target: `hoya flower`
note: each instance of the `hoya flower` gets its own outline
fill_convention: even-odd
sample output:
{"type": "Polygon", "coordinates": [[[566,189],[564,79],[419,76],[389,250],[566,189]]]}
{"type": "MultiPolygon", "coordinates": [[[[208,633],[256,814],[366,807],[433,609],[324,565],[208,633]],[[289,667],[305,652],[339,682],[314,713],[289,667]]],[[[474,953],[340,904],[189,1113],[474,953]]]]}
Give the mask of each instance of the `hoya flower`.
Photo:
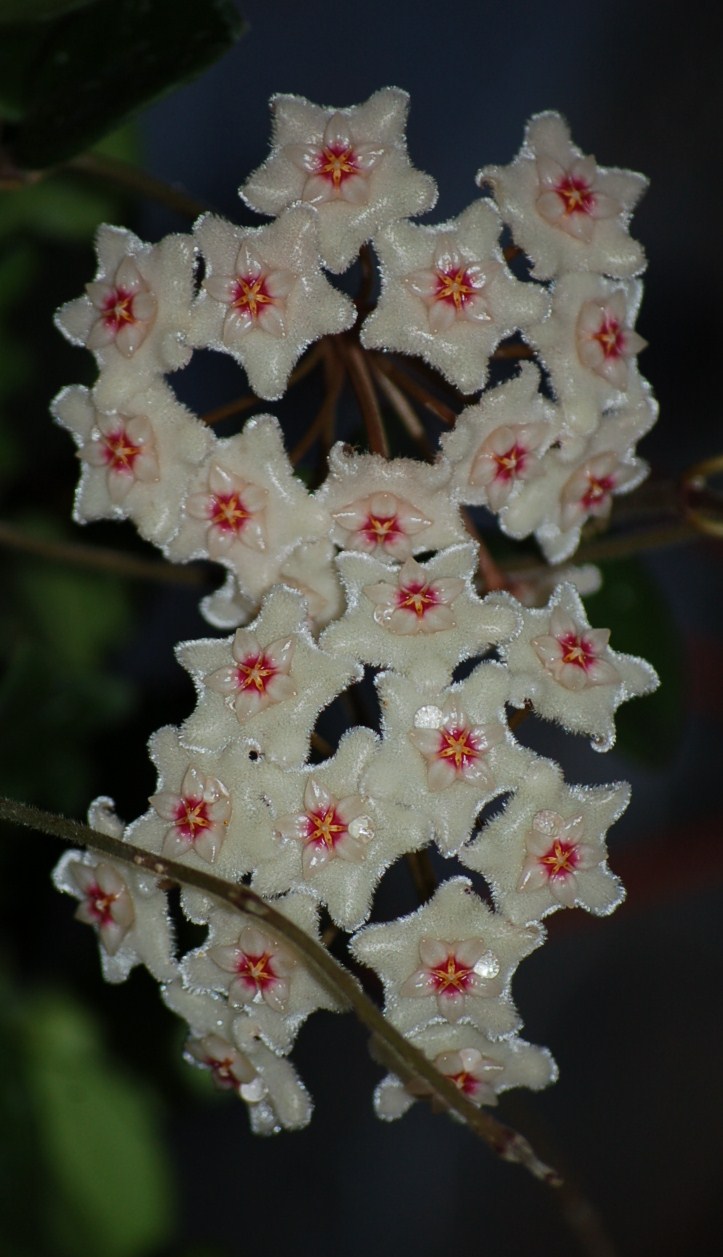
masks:
{"type": "Polygon", "coordinates": [[[294,472],[285,451],[280,425],[273,416],[267,415],[248,419],[242,431],[228,439],[213,439],[208,453],[189,484],[179,531],[168,546],[168,555],[177,561],[211,556],[235,572],[241,594],[258,601],[278,578],[280,565],[302,540],[310,541],[326,536],[329,526],[328,514],[314,501],[294,472]]]}
{"type": "Polygon", "coordinates": [[[312,1107],[310,1099],[291,1064],[273,1051],[262,1041],[257,1024],[245,1013],[235,1014],[216,995],[185,989],[177,980],[162,989],[162,996],[168,1007],[187,1023],[189,1031],[185,1054],[187,1061],[209,1071],[217,1087],[235,1091],[247,1105],[252,1129],[257,1134],[270,1135],[285,1129],[297,1129],[309,1123],[312,1107]]]}
{"type": "Polygon", "coordinates": [[[444,882],[427,903],[410,915],[382,925],[366,925],[350,943],[353,955],[381,975],[385,990],[385,1015],[405,1034],[414,1033],[426,1025],[441,1019],[453,1024],[463,1019],[493,1038],[509,1034],[521,1024],[510,996],[510,979],[520,961],[542,943],[542,932],[536,927],[521,929],[490,910],[475,894],[469,879],[457,877],[444,882]]]}
{"type": "Polygon", "coordinates": [[[450,466],[442,458],[432,466],[413,459],[386,459],[376,454],[358,453],[339,441],[329,452],[329,474],[315,498],[331,515],[333,540],[344,549],[360,551],[381,558],[403,561],[415,553],[437,549],[462,541],[467,535],[458,515],[450,505],[449,494],[450,466]]]}
{"type": "MultiPolygon", "coordinates": [[[[514,1036],[502,1042],[493,1043],[471,1025],[450,1026],[442,1024],[429,1027],[412,1037],[412,1042],[430,1058],[438,1070],[455,1084],[474,1105],[496,1105],[499,1093],[522,1085],[537,1091],[555,1081],[557,1074],[555,1063],[548,1052],[514,1036]]],[[[393,1075],[387,1075],[376,1089],[374,1100],[377,1115],[384,1120],[394,1120],[408,1111],[415,1099],[429,1094],[430,1089],[424,1080],[419,1079],[405,1085],[393,1075]]]]}
{"type": "Polygon", "coordinates": [[[505,707],[509,692],[508,670],[493,662],[483,662],[464,681],[451,686],[426,685],[391,672],[381,674],[376,681],[382,713],[382,742],[366,773],[365,782],[370,792],[386,799],[393,799],[422,813],[433,837],[445,855],[453,854],[470,837],[481,809],[497,796],[517,788],[529,768],[531,753],[520,747],[507,729],[505,707]]]}
{"type": "Polygon", "coordinates": [[[163,852],[173,858],[184,855],[191,849],[204,861],[213,864],[224,839],[231,813],[231,803],[227,789],[221,781],[191,766],[186,771],[179,792],[164,791],[154,794],[149,800],[161,819],[171,822],[163,843],[163,852]]]}
{"type": "Polygon", "coordinates": [[[384,225],[396,219],[425,212],[437,201],[434,180],[410,166],[404,138],[409,95],[393,87],[375,92],[365,104],[342,109],[323,108],[297,96],[277,95],[272,98],[273,143],[270,156],[239,191],[250,207],[263,213],[275,215],[299,200],[317,207],[323,264],[336,273],[346,270],[362,245],[384,225]]]}
{"type": "Polygon", "coordinates": [[[419,849],[426,841],[423,820],[397,804],[377,799],[365,788],[365,773],[379,740],[370,729],[358,727],[345,733],[334,756],[322,763],[290,771],[267,761],[256,766],[264,797],[268,800],[266,821],[248,832],[248,845],[256,867],[251,885],[262,895],[274,895],[298,888],[325,905],[335,923],[345,930],[358,928],[369,915],[373,891],[386,868],[403,853],[419,849]]]}
{"type": "Polygon", "coordinates": [[[298,205],[284,212],[274,223],[260,228],[240,228],[212,215],[203,216],[194,229],[207,267],[202,289],[194,305],[191,336],[194,346],[207,346],[231,353],[247,372],[251,388],[261,397],[274,400],[282,395],[293,366],[308,345],[321,336],[349,328],[356,318],[355,308],[349,298],[335,290],[322,275],[319,264],[316,214],[311,207],[298,205]]]}
{"type": "Polygon", "coordinates": [[[588,435],[595,430],[605,409],[613,405],[619,406],[641,391],[641,378],[637,368],[636,355],[646,344],[633,329],[642,293],[641,282],[632,280],[615,283],[596,275],[570,274],[560,279],[553,294],[552,313],[546,321],[530,329],[528,334],[550,374],[555,392],[562,408],[565,423],[573,434],[588,435]]]}
{"type": "Polygon", "coordinates": [[[530,363],[522,363],[516,377],[484,394],[480,402],[465,409],[450,432],[443,437],[443,451],[453,466],[453,495],[462,503],[487,506],[499,515],[500,527],[516,536],[527,535],[535,525],[528,522],[518,508],[511,528],[510,515],[523,487],[532,480],[544,476],[543,458],[558,434],[555,408],[539,393],[540,375],[537,367],[530,363]]]}
{"type": "Polygon", "coordinates": [[[158,380],[125,400],[120,409],[99,407],[95,393],[77,385],[60,391],[51,408],[57,421],[74,435],[83,469],[75,500],[74,517],[79,523],[102,518],[132,518],[142,536],[162,546],[178,528],[178,502],[183,497],[194,467],[200,463],[210,443],[210,431],[177,401],[171,391],[158,380]]]}
{"type": "Polygon", "coordinates": [[[393,667],[426,683],[446,684],[454,667],[463,659],[482,653],[490,646],[515,631],[515,613],[511,604],[503,607],[499,599],[493,607],[475,595],[470,582],[476,565],[475,546],[461,545],[446,548],[423,565],[410,558],[400,567],[392,567],[364,554],[341,554],[336,561],[347,590],[348,606],[345,616],[325,630],[320,643],[328,648],[351,652],[371,666],[393,667]]]}
{"type": "Polygon", "coordinates": [[[521,633],[513,641],[500,647],[500,652],[512,673],[511,702],[519,707],[529,700],[539,715],[558,722],[569,731],[589,735],[594,749],[609,750],[615,739],[614,714],[620,704],[628,698],[653,691],[659,682],[654,670],[642,659],[613,651],[608,644],[609,630],[591,629],[580,598],[570,585],[559,586],[546,608],[524,610],[521,633]]]}
{"type": "Polygon", "coordinates": [[[420,355],[466,394],[482,389],[487,375],[487,360],[499,342],[518,328],[543,320],[548,310],[548,296],[536,285],[518,283],[508,271],[498,245],[500,222],[491,204],[481,201],[470,206],[459,218],[437,227],[416,226],[403,221],[392,224],[373,239],[380,260],[383,283],[382,295],[375,311],[366,319],[361,337],[366,348],[387,348],[420,355]]]}
{"type": "Polygon", "coordinates": [[[193,243],[190,237],[178,235],[167,237],[157,245],[147,245],[126,229],[102,225],[97,234],[98,270],[94,281],[86,286],[85,295],[64,305],[56,316],[57,326],[73,344],[87,347],[93,351],[102,373],[95,391],[101,405],[114,406],[119,398],[131,394],[155,376],[186,364],[190,356],[184,340],[189,324],[193,279],[193,243]]]}
{"type": "Polygon", "coordinates": [[[306,605],[310,625],[316,632],[342,614],[344,606],[343,590],[334,562],[335,548],[328,539],[322,538],[314,541],[300,541],[280,566],[279,581],[303,594],[306,605]]]}
{"type": "Polygon", "coordinates": [[[607,865],[606,834],[611,825],[623,814],[631,794],[627,784],[590,787],[565,785],[560,768],[550,761],[541,761],[531,770],[526,789],[520,791],[508,804],[504,812],[488,821],[475,841],[465,848],[460,858],[465,866],[483,874],[492,890],[496,907],[512,922],[523,925],[538,921],[561,907],[579,906],[597,915],[608,915],[623,899],[622,887],[607,865]]]}
{"type": "Polygon", "coordinates": [[[232,639],[208,639],[180,644],[177,650],[179,660],[192,676],[198,693],[198,704],[182,728],[182,739],[187,746],[218,750],[231,741],[243,741],[247,749],[283,764],[300,765],[307,756],[310,734],[319,713],[336,695],[361,676],[361,667],[349,656],[321,649],[313,640],[308,623],[306,601],[297,591],[275,586],[265,599],[258,616],[248,627],[238,629],[232,639]]]}
{"type": "MultiPolygon", "coordinates": [[[[71,850],[65,853],[54,869],[53,880],[58,889],[79,900],[76,919],[91,926],[97,934],[103,975],[108,983],[124,982],[134,965],[143,964],[159,982],[172,981],[178,972],[173,952],[173,944],[165,894],[159,889],[156,877],[94,853],[71,850]]],[[[94,805],[89,816],[90,823],[99,826],[98,809],[94,805]]],[[[109,800],[98,800],[103,805],[109,800]]]]}
{"type": "Polygon", "coordinates": [[[647,179],[633,172],[598,166],[594,158],[583,154],[572,142],[567,124],[558,113],[548,112],[536,115],[527,126],[522,151],[508,167],[488,166],[477,175],[479,185],[490,185],[503,217],[510,223],[516,242],[523,248],[533,264],[532,275],[546,280],[566,271],[590,271],[623,278],[641,272],[645,259],[640,245],[630,237],[628,227],[631,213],[647,185],[647,179]]]}

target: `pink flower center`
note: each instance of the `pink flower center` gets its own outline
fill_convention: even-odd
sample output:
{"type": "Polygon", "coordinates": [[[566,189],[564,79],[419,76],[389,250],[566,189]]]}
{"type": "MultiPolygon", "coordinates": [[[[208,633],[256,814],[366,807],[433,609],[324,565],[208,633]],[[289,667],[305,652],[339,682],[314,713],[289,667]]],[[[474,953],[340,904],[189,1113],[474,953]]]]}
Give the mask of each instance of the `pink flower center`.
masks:
{"type": "Polygon", "coordinates": [[[101,318],[104,324],[116,335],[125,324],[131,324],[137,322],[132,309],[134,294],[121,287],[114,287],[103,301],[101,309],[101,318]]]}
{"type": "Polygon", "coordinates": [[[475,1096],[480,1086],[480,1081],[470,1072],[466,1070],[462,1070],[454,1074],[446,1075],[464,1095],[471,1096],[475,1096]]]}
{"type": "Polygon", "coordinates": [[[595,197],[590,184],[578,176],[565,174],[555,186],[554,190],[563,203],[565,216],[578,213],[591,214],[595,207],[595,197]]]}
{"type": "Polygon", "coordinates": [[[233,289],[232,305],[237,309],[246,311],[253,320],[257,320],[265,305],[274,305],[274,297],[269,293],[264,275],[258,276],[238,276],[233,289]]]}
{"type": "Polygon", "coordinates": [[[204,1062],[210,1070],[217,1086],[224,1089],[233,1088],[237,1088],[241,1085],[241,1081],[237,1078],[234,1072],[234,1062],[231,1056],[224,1058],[207,1057],[204,1062]]]}
{"type": "Polygon", "coordinates": [[[335,846],[348,831],[347,825],[341,818],[333,805],[325,809],[307,813],[307,832],[305,841],[307,845],[312,844],[317,847],[326,847],[332,852],[335,846]]]}
{"type": "Polygon", "coordinates": [[[357,158],[353,148],[349,146],[338,143],[325,145],[316,158],[316,173],[329,181],[332,185],[334,191],[338,191],[344,182],[360,173],[357,158]]]}
{"type": "Polygon", "coordinates": [[[249,654],[236,666],[236,683],[239,690],[254,690],[259,694],[265,694],[270,680],[279,673],[279,669],[266,653],[249,654]]]}
{"type": "Polygon", "coordinates": [[[370,513],[359,530],[370,543],[381,545],[387,544],[405,534],[397,515],[385,516],[375,516],[370,513]]]}
{"type": "Polygon", "coordinates": [[[459,311],[474,298],[476,291],[468,271],[461,266],[447,271],[437,270],[437,288],[434,294],[434,300],[454,306],[455,310],[459,311]]]}
{"type": "Polygon", "coordinates": [[[251,954],[243,953],[237,962],[236,969],[237,975],[246,986],[261,992],[279,980],[272,964],[272,954],[268,952],[257,954],[251,954]]]}
{"type": "Polygon", "coordinates": [[[212,827],[213,823],[209,815],[208,805],[202,798],[190,796],[180,799],[175,809],[174,824],[180,835],[191,842],[195,840],[199,832],[212,827]]]}
{"type": "Polygon", "coordinates": [[[105,926],[113,921],[111,909],[113,904],[118,898],[118,894],[103,891],[99,885],[94,883],[85,892],[88,910],[96,923],[100,926],[105,926]]]}
{"type": "Polygon", "coordinates": [[[247,510],[239,493],[235,492],[212,495],[209,503],[208,514],[210,523],[225,533],[240,534],[246,522],[250,517],[252,513],[247,510]]]}
{"type": "Polygon", "coordinates": [[[111,433],[102,435],[103,457],[110,470],[123,474],[132,474],[135,461],[142,451],[142,447],[131,440],[124,428],[120,427],[111,433]]]}
{"type": "Polygon", "coordinates": [[[441,965],[428,970],[429,975],[433,981],[436,993],[451,996],[465,992],[470,986],[474,976],[472,967],[462,964],[452,952],[441,965]]]}
{"type": "Polygon", "coordinates": [[[436,757],[453,763],[456,771],[460,773],[479,758],[480,753],[477,741],[469,729],[461,727],[439,729],[439,744],[436,753],[436,757]]]}
{"type": "Polygon", "coordinates": [[[515,441],[515,444],[502,454],[493,454],[493,459],[497,466],[495,476],[496,480],[508,481],[513,479],[524,471],[527,454],[527,450],[515,441]]]}
{"type": "Polygon", "coordinates": [[[617,319],[612,316],[605,314],[597,331],[592,335],[592,339],[599,343],[603,352],[605,359],[616,359],[624,355],[626,341],[624,328],[617,319]]]}
{"type": "Polygon", "coordinates": [[[588,486],[580,499],[581,505],[588,511],[600,505],[603,500],[612,493],[615,486],[615,478],[611,475],[597,477],[588,473],[588,486]]]}
{"type": "Polygon", "coordinates": [[[564,879],[576,871],[580,858],[578,845],[556,838],[547,852],[538,858],[538,862],[545,872],[549,879],[564,879]]]}
{"type": "Polygon", "coordinates": [[[592,665],[597,661],[597,656],[591,643],[585,638],[570,632],[556,639],[562,652],[561,659],[563,663],[578,667],[587,672],[592,665]]]}
{"type": "Polygon", "coordinates": [[[428,582],[414,581],[402,587],[396,592],[396,600],[397,608],[412,611],[420,620],[429,609],[439,604],[440,598],[432,586],[428,582]]]}

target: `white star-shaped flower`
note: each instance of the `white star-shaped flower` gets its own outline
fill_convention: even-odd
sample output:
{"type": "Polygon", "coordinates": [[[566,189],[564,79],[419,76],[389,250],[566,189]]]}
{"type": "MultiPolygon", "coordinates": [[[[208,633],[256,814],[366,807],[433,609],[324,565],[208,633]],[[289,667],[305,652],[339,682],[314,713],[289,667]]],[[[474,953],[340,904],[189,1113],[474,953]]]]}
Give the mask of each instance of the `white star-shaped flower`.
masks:
{"type": "Polygon", "coordinates": [[[477,839],[462,851],[462,864],[482,874],[491,886],[496,907],[511,921],[521,925],[537,921],[562,907],[580,906],[597,915],[608,915],[625,897],[619,881],[608,869],[605,839],[608,829],[622,815],[629,801],[630,789],[626,783],[598,787],[566,786],[559,767],[550,761],[540,761],[530,774],[525,789],[520,791],[501,814],[487,823],[477,839]]]}
{"type": "MultiPolygon", "coordinates": [[[[455,1084],[462,1093],[475,1105],[495,1106],[499,1093],[522,1085],[538,1091],[556,1080],[557,1070],[555,1063],[548,1051],[530,1044],[515,1035],[501,1042],[493,1042],[471,1025],[442,1025],[431,1025],[409,1039],[412,1043],[431,1059],[438,1070],[455,1084]]],[[[376,1114],[384,1120],[393,1120],[403,1115],[417,1099],[429,1095],[428,1085],[421,1079],[405,1085],[395,1075],[387,1075],[377,1087],[374,1098],[376,1114]]]]}
{"type": "Polygon", "coordinates": [[[161,991],[165,1004],[189,1025],[190,1033],[184,1055],[188,1062],[209,1070],[217,1087],[235,1092],[248,1106],[250,1124],[254,1133],[268,1135],[284,1129],[298,1129],[308,1124],[312,1109],[311,1100],[291,1064],[268,1047],[261,1039],[258,1026],[249,1014],[235,1015],[218,996],[185,989],[180,982],[172,982],[161,991]]]}
{"type": "Polygon", "coordinates": [[[435,1021],[470,1022],[492,1038],[504,1037],[519,1027],[520,1021],[510,996],[510,982],[518,963],[543,941],[540,929],[521,929],[490,910],[474,892],[469,879],[457,877],[444,882],[429,901],[414,913],[384,925],[366,925],[349,944],[354,957],[380,974],[385,988],[385,1015],[406,1036],[435,1021]]]}
{"type": "Polygon", "coordinates": [[[400,854],[419,849],[427,839],[419,820],[400,806],[373,798],[364,786],[363,776],[379,738],[370,730],[356,727],[344,735],[334,756],[321,764],[283,771],[271,763],[259,765],[259,775],[268,804],[266,823],[256,827],[251,837],[256,868],[252,884],[262,895],[273,895],[292,889],[304,890],[325,905],[335,923],[345,930],[357,929],[369,915],[373,892],[383,872],[400,854]]]}
{"type": "Polygon", "coordinates": [[[403,221],[393,224],[373,238],[380,260],[383,286],[381,300],[363,326],[361,338],[366,348],[385,348],[420,355],[466,394],[476,392],[485,385],[488,358],[502,339],[516,331],[545,318],[549,308],[549,297],[538,285],[521,283],[511,276],[497,242],[502,225],[492,205],[478,200],[454,220],[436,227],[416,226],[403,221]]]}
{"type": "Polygon", "coordinates": [[[613,282],[597,275],[569,274],[560,279],[553,294],[551,315],[547,320],[529,329],[528,336],[550,373],[553,387],[562,408],[565,424],[573,434],[589,435],[598,425],[602,412],[613,405],[619,406],[640,392],[642,385],[635,356],[647,344],[633,329],[642,294],[642,284],[636,280],[613,282]]]}
{"type": "Polygon", "coordinates": [[[323,263],[334,272],[346,271],[363,243],[371,238],[382,226],[398,218],[421,214],[432,208],[436,200],[436,186],[430,177],[413,169],[409,161],[404,137],[409,96],[398,88],[386,88],[374,93],[366,103],[342,109],[323,108],[295,95],[277,95],[272,98],[273,144],[270,156],[239,191],[244,199],[254,210],[275,215],[296,201],[310,202],[317,210],[323,263]]]}
{"type": "Polygon", "coordinates": [[[517,788],[529,768],[532,754],[519,746],[508,730],[504,708],[510,691],[508,670],[493,662],[480,663],[465,681],[448,687],[426,686],[392,672],[382,673],[376,680],[382,714],[382,742],[367,771],[364,784],[378,797],[395,800],[420,812],[444,855],[454,854],[472,833],[478,814],[491,799],[517,788]]]}
{"type": "Polygon", "coordinates": [[[230,741],[240,742],[269,759],[285,765],[301,765],[308,754],[310,735],[320,711],[350,684],[360,679],[363,670],[351,657],[319,648],[313,641],[308,624],[305,600],[297,591],[277,586],[268,594],[256,620],[229,639],[208,639],[183,643],[176,648],[179,660],[192,676],[198,695],[197,707],[182,727],[181,736],[187,746],[218,751],[230,741]]]}
{"type": "Polygon", "coordinates": [[[331,538],[345,550],[355,550],[381,558],[402,561],[415,553],[434,550],[465,540],[467,534],[458,515],[451,506],[449,492],[450,468],[446,461],[441,459],[432,466],[413,459],[386,459],[377,454],[357,453],[339,441],[332,448],[329,455],[329,472],[315,499],[329,512],[332,523],[331,538]]]}
{"type": "Polygon", "coordinates": [[[171,390],[157,380],[124,401],[119,409],[99,409],[94,393],[78,385],[63,389],[53,403],[52,412],[59,423],[73,434],[83,468],[75,499],[74,517],[78,523],[103,518],[132,518],[142,536],[163,546],[178,529],[178,502],[183,499],[194,468],[202,461],[212,440],[209,430],[177,401],[171,390]]]}
{"type": "Polygon", "coordinates": [[[252,389],[261,397],[272,400],[282,396],[292,368],[305,349],[320,337],[350,328],[357,315],[352,301],[332,287],[324,277],[319,266],[317,215],[310,206],[297,205],[283,213],[274,223],[258,228],[240,228],[212,215],[205,215],[194,228],[207,267],[202,289],[194,305],[190,339],[195,346],[208,346],[232,354],[245,369],[252,389]]]}
{"type": "Polygon", "coordinates": [[[507,167],[490,166],[482,169],[476,178],[480,185],[491,184],[498,207],[513,229],[514,238],[533,263],[532,275],[546,280],[566,271],[590,271],[621,278],[638,274],[646,265],[642,248],[627,232],[631,213],[647,185],[647,179],[634,172],[598,166],[593,157],[585,156],[571,141],[568,126],[558,113],[549,112],[536,115],[527,126],[523,146],[517,158],[507,167]]]}
{"type": "Polygon", "coordinates": [[[325,630],[320,642],[329,648],[351,651],[371,666],[390,667],[430,684],[446,684],[456,664],[483,651],[516,631],[516,616],[511,602],[480,600],[470,585],[476,564],[476,548],[471,545],[458,545],[443,550],[423,565],[410,558],[400,567],[392,567],[364,554],[344,553],[336,559],[347,591],[348,607],[345,616],[325,630]]]}
{"type": "Polygon", "coordinates": [[[56,315],[56,325],[72,343],[92,349],[102,373],[94,391],[99,405],[110,409],[158,375],[186,365],[191,355],[184,339],[189,327],[193,280],[194,246],[190,236],[170,235],[154,246],[144,243],[128,230],[102,224],[96,238],[99,267],[94,281],[86,286],[86,295],[65,304],[56,315]]]}
{"type": "MultiPolygon", "coordinates": [[[[184,957],[182,964],[183,981],[194,989],[226,994],[230,1008],[246,1011],[255,1023],[264,1042],[276,1052],[288,1053],[304,1020],[316,1009],[323,1008],[339,1011],[340,1005],[307,971],[302,961],[290,947],[262,922],[218,908],[211,917],[208,937],[202,946],[184,957]]],[[[292,893],[274,901],[275,908],[318,941],[318,906],[308,894],[292,893]]]]}
{"type": "Polygon", "coordinates": [[[609,629],[591,629],[582,602],[571,585],[559,586],[546,608],[524,610],[522,628],[516,639],[498,648],[511,673],[511,702],[518,707],[530,700],[537,714],[557,722],[570,731],[591,736],[593,748],[603,751],[610,749],[615,739],[614,714],[620,704],[629,698],[651,692],[658,686],[658,678],[652,667],[642,659],[613,651],[608,645],[609,629]]]}

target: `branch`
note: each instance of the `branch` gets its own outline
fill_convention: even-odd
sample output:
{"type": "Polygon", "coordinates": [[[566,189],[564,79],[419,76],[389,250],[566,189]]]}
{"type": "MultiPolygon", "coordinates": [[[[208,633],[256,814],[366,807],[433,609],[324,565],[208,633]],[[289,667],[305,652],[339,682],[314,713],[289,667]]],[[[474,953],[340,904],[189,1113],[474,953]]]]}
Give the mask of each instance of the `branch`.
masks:
{"type": "Polygon", "coordinates": [[[59,172],[67,170],[89,176],[101,182],[115,184],[123,189],[164,205],[185,218],[195,219],[209,211],[210,207],[192,197],[184,191],[148,174],[132,164],[113,157],[95,152],[87,152],[77,156],[58,168],[59,172]]]}
{"type": "Polygon", "coordinates": [[[373,1037],[376,1056],[404,1082],[422,1079],[427,1086],[430,1099],[455,1113],[503,1159],[523,1165],[536,1177],[551,1186],[559,1186],[561,1181],[556,1172],[540,1161],[525,1138],[474,1105],[387,1021],[379,1009],[363,992],[352,975],[302,929],[249,888],[241,884],[233,884],[207,873],[154,854],[76,822],[10,799],[0,799],[0,818],[76,845],[87,847],[130,866],[147,870],[165,881],[193,887],[213,896],[244,914],[264,921],[300,955],[309,971],[345,1005],[351,1008],[373,1037]]]}
{"type": "Polygon", "coordinates": [[[0,546],[30,554],[40,558],[106,572],[134,579],[150,580],[173,584],[199,586],[204,580],[202,569],[196,565],[178,567],[159,560],[141,558],[106,547],[92,546],[74,542],[57,541],[32,535],[4,521],[0,521],[0,546]]]}

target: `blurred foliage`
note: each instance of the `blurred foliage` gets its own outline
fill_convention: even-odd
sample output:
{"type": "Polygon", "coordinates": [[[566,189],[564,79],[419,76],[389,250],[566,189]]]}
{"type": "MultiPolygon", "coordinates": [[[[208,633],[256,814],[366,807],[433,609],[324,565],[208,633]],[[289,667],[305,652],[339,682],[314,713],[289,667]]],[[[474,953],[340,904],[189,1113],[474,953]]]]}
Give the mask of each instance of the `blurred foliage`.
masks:
{"type": "Polygon", "coordinates": [[[84,150],[145,107],[197,76],[232,46],[244,27],[232,0],[95,0],[80,4],[63,0],[54,6],[50,0],[15,0],[2,11],[4,23],[0,45],[0,115],[7,123],[3,142],[11,162],[22,169],[41,169],[67,159],[84,150]]]}

